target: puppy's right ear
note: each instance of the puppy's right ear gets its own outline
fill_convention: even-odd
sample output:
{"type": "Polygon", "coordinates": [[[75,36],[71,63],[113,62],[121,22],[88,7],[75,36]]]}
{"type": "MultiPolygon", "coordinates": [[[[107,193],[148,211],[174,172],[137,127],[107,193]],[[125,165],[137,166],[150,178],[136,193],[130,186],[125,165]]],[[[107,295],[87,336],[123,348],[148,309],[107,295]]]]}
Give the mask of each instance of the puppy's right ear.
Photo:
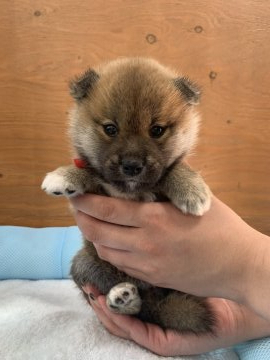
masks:
{"type": "Polygon", "coordinates": [[[95,84],[98,80],[100,76],[94,70],[90,69],[86,70],[82,75],[80,75],[73,80],[71,80],[69,86],[71,95],[75,100],[80,101],[84,98],[86,98],[92,89],[95,84]]]}

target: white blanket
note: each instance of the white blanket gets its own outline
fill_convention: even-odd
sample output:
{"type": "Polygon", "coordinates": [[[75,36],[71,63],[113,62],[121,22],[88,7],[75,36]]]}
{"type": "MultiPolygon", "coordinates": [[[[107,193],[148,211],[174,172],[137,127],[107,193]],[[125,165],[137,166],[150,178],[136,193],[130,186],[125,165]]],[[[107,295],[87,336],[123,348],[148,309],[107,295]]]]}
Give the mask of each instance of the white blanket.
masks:
{"type": "Polygon", "coordinates": [[[110,360],[153,360],[168,359],[225,360],[238,360],[237,355],[231,350],[222,350],[201,356],[165,358],[153,354],[132,342],[121,339],[111,335],[100,324],[93,311],[87,304],[71,280],[47,280],[39,281],[17,280],[0,281],[0,360],[110,360]]]}

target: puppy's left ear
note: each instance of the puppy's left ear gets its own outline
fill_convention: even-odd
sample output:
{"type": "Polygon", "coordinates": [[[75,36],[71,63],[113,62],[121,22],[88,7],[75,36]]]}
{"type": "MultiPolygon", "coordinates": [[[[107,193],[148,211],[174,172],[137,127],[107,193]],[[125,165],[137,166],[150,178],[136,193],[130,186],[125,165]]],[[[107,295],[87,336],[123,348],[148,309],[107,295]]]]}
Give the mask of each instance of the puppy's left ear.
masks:
{"type": "Polygon", "coordinates": [[[187,102],[187,103],[191,105],[195,105],[199,104],[200,100],[201,92],[197,84],[193,83],[189,78],[185,77],[174,78],[174,84],[180,92],[182,96],[187,102]]]}
{"type": "Polygon", "coordinates": [[[89,94],[100,77],[97,72],[91,69],[89,69],[82,74],[78,76],[73,80],[71,80],[69,84],[70,92],[71,95],[75,100],[80,101],[84,98],[86,98],[89,94]]]}

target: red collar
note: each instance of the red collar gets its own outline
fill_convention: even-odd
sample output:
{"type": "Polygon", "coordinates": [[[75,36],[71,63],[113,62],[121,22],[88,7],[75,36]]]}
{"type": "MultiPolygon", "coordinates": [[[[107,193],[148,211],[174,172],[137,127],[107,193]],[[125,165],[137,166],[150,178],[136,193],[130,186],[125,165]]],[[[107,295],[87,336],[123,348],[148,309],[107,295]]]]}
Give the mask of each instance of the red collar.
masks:
{"type": "Polygon", "coordinates": [[[87,166],[86,160],[85,162],[83,159],[75,158],[77,159],[73,159],[74,163],[77,168],[86,168],[87,166]]]}

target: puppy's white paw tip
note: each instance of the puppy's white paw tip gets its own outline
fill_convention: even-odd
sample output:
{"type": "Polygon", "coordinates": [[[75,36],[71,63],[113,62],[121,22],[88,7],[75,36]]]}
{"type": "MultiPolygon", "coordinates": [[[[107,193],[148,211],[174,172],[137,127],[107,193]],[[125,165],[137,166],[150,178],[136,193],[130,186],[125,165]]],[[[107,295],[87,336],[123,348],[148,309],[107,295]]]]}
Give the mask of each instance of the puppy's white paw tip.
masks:
{"type": "Polygon", "coordinates": [[[76,196],[80,194],[84,194],[82,189],[76,189],[74,185],[69,182],[70,181],[65,180],[64,176],[56,172],[51,172],[46,175],[46,176],[43,181],[41,187],[47,194],[55,196],[60,196],[62,195],[68,197],[76,196]]]}
{"type": "Polygon", "coordinates": [[[197,216],[201,216],[209,210],[211,205],[211,197],[210,195],[203,198],[200,197],[186,200],[186,202],[183,202],[177,206],[184,214],[189,214],[197,216]]]}

